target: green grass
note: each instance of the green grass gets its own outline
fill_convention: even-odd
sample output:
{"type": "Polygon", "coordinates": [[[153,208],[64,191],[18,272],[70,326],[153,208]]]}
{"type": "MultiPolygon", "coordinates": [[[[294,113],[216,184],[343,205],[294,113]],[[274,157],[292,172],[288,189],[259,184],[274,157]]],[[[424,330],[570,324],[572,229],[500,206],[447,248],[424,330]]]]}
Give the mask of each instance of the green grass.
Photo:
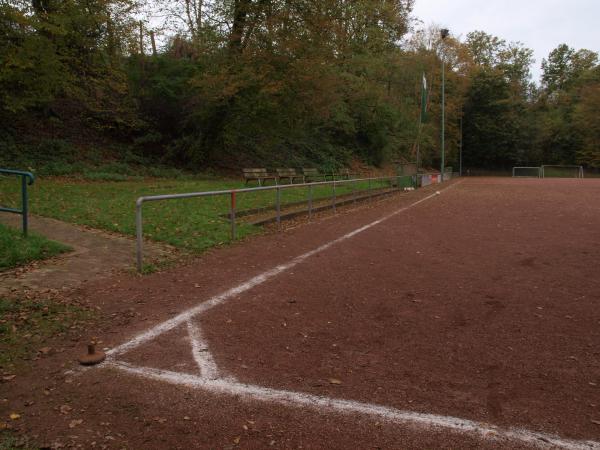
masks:
{"type": "Polygon", "coordinates": [[[34,450],[39,449],[39,446],[35,446],[30,443],[29,439],[21,437],[17,437],[17,435],[6,430],[0,432],[0,450],[34,450]]]}
{"type": "Polygon", "coordinates": [[[66,332],[82,328],[87,320],[93,316],[91,312],[78,306],[62,303],[56,299],[17,300],[0,298],[0,368],[7,370],[16,366],[36,354],[42,348],[47,347],[49,339],[66,332]]]}
{"type": "MultiPolygon", "coordinates": [[[[131,181],[111,182],[71,180],[52,178],[40,178],[30,189],[30,208],[32,213],[131,236],[135,235],[135,200],[141,196],[229,189],[245,187],[241,181],[212,179],[147,179],[131,181]]],[[[222,216],[229,211],[230,198],[226,196],[199,198],[146,203],[143,208],[144,222],[144,236],[153,240],[167,243],[192,252],[200,252],[210,247],[230,242],[230,225],[228,220],[222,216]]],[[[275,191],[249,193],[238,193],[237,198],[237,210],[274,206],[275,191]]],[[[0,179],[0,204],[8,202],[10,206],[17,206],[19,189],[15,179],[0,179]]],[[[307,200],[308,188],[282,189],[281,198],[283,204],[307,200]]],[[[238,238],[260,232],[259,228],[238,221],[238,238]]],[[[331,197],[331,186],[314,187],[314,199],[331,197]]],[[[351,185],[339,185],[335,191],[340,196],[353,190],[351,185]]],[[[362,183],[356,188],[365,189],[368,184],[362,183]]]]}
{"type": "Polygon", "coordinates": [[[45,259],[71,250],[71,248],[57,242],[51,241],[39,235],[30,232],[27,238],[23,237],[21,231],[0,224],[0,271],[20,266],[36,260],[45,259]]]}

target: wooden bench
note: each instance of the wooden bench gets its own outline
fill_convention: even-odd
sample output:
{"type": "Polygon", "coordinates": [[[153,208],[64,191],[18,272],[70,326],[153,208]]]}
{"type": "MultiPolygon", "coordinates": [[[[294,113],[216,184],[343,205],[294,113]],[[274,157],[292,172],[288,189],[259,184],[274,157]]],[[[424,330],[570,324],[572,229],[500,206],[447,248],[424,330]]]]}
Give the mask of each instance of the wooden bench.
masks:
{"type": "Polygon", "coordinates": [[[276,184],[278,181],[278,176],[271,174],[264,168],[243,168],[243,175],[245,180],[246,186],[249,181],[255,180],[258,181],[259,186],[262,186],[264,180],[274,180],[276,184]]]}
{"type": "Polygon", "coordinates": [[[314,168],[304,168],[302,169],[303,173],[303,178],[305,183],[307,182],[311,182],[318,179],[326,180],[326,175],[320,173],[318,169],[314,168]]]}
{"type": "Polygon", "coordinates": [[[296,170],[292,168],[277,168],[276,170],[278,178],[281,180],[282,179],[289,179],[291,185],[292,183],[293,185],[294,179],[304,179],[304,176],[296,173],[296,170]]]}
{"type": "Polygon", "coordinates": [[[332,175],[332,176],[334,180],[339,179],[344,180],[342,179],[348,180],[355,177],[360,174],[350,172],[350,170],[346,168],[343,169],[341,169],[336,173],[335,171],[332,175]]]}

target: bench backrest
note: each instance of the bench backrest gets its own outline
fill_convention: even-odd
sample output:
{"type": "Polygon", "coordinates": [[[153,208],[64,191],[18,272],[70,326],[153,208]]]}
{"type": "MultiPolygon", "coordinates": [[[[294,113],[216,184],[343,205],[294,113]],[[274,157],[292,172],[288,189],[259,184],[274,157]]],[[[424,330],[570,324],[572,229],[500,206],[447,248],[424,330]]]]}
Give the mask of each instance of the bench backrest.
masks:
{"type": "Polygon", "coordinates": [[[295,169],[291,168],[277,168],[277,173],[279,177],[293,177],[297,176],[296,171],[295,169]]]}
{"type": "Polygon", "coordinates": [[[266,168],[244,168],[243,170],[243,174],[245,178],[259,178],[268,177],[269,175],[266,168]]]}
{"type": "Polygon", "coordinates": [[[316,176],[320,175],[319,172],[319,170],[315,168],[303,168],[303,174],[306,176],[316,176]]]}

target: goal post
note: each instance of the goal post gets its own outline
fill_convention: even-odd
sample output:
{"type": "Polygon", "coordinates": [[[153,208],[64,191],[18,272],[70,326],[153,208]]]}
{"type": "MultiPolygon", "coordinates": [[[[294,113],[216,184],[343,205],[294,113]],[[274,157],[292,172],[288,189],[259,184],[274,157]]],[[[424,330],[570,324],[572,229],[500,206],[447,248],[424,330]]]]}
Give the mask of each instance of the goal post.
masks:
{"type": "Polygon", "coordinates": [[[512,177],[517,178],[540,178],[542,175],[542,171],[541,167],[513,167],[512,172],[512,177]]]}
{"type": "Polygon", "coordinates": [[[584,171],[583,166],[577,165],[542,165],[541,168],[541,178],[584,178],[584,171]]]}

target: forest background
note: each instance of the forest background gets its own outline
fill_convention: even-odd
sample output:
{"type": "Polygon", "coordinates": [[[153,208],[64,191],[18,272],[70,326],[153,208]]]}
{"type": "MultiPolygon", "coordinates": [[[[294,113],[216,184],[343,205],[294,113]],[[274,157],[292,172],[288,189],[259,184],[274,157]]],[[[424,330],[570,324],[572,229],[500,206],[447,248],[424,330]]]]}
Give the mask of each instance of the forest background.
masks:
{"type": "Polygon", "coordinates": [[[523,43],[513,42],[476,30],[459,38],[451,35],[442,41],[438,27],[424,27],[412,12],[413,0],[3,0],[0,4],[0,166],[28,168],[44,174],[63,175],[79,171],[83,165],[111,161],[115,164],[166,165],[193,170],[238,170],[242,167],[317,167],[328,171],[357,161],[378,167],[397,160],[414,161],[419,147],[423,167],[439,167],[441,132],[441,71],[444,58],[446,85],[446,147],[448,164],[457,167],[462,130],[463,167],[497,170],[519,165],[580,164],[590,168],[600,168],[600,68],[597,52],[560,45],[542,61],[542,80],[532,80],[533,52],[523,43]],[[428,82],[426,120],[421,120],[423,74],[428,82]]]}

